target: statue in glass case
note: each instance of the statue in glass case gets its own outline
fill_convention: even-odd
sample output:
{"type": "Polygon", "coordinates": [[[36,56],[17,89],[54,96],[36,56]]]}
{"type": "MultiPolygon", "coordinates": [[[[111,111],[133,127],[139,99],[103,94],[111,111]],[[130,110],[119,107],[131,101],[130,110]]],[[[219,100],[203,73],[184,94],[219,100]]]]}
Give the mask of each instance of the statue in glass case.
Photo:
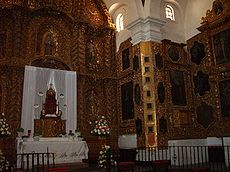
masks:
{"type": "Polygon", "coordinates": [[[43,104],[41,114],[41,118],[48,117],[60,117],[62,113],[62,112],[59,108],[59,104],[56,99],[56,93],[54,89],[52,88],[53,86],[53,84],[50,84],[50,88],[47,90],[46,95],[45,103],[43,104]]]}

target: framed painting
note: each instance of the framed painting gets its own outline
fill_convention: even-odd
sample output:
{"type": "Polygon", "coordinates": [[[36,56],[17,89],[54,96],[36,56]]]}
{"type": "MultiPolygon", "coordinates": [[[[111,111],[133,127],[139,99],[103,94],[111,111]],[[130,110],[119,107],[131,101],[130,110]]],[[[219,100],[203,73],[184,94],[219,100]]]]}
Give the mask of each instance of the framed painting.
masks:
{"type": "Polygon", "coordinates": [[[230,29],[227,29],[213,35],[213,48],[216,61],[216,65],[225,63],[230,62],[230,29]]]}
{"type": "Polygon", "coordinates": [[[171,69],[170,74],[171,90],[172,102],[174,105],[181,106],[185,106],[187,105],[186,96],[185,88],[184,77],[184,73],[182,71],[176,70],[172,70],[171,69]]]}
{"type": "Polygon", "coordinates": [[[121,85],[121,90],[122,106],[122,120],[125,120],[134,119],[134,110],[133,93],[133,82],[128,82],[121,85]]]}
{"type": "Polygon", "coordinates": [[[128,47],[127,49],[123,50],[122,53],[122,70],[125,70],[129,68],[130,66],[130,51],[128,47]]]}
{"type": "Polygon", "coordinates": [[[230,117],[230,79],[229,79],[227,80],[226,80],[219,82],[219,89],[221,108],[222,116],[225,117],[230,117]]]}

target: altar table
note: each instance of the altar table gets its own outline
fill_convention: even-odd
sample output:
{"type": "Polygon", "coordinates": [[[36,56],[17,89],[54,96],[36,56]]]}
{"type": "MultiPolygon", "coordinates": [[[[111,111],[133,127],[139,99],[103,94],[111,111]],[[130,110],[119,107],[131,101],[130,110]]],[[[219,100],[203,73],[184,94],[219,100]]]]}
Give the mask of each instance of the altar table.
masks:
{"type": "Polygon", "coordinates": [[[88,152],[89,150],[86,142],[84,141],[66,140],[60,141],[53,139],[50,140],[48,139],[40,141],[18,141],[17,152],[18,154],[25,153],[44,153],[48,152],[50,153],[54,153],[55,161],[56,164],[61,163],[66,163],[81,162],[83,158],[84,159],[88,159],[88,152]]]}

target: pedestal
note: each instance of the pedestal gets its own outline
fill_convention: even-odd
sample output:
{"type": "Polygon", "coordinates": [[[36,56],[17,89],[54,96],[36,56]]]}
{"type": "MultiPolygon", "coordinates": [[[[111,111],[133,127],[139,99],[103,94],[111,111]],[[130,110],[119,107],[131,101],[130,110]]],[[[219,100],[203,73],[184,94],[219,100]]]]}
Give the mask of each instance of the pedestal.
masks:
{"type": "Polygon", "coordinates": [[[106,144],[106,137],[104,137],[98,136],[98,140],[101,146],[107,145],[106,144]]]}
{"type": "Polygon", "coordinates": [[[57,137],[61,134],[65,133],[66,131],[66,120],[62,120],[58,118],[45,118],[41,119],[35,119],[34,122],[34,133],[36,133],[43,136],[44,137],[57,137]]]}

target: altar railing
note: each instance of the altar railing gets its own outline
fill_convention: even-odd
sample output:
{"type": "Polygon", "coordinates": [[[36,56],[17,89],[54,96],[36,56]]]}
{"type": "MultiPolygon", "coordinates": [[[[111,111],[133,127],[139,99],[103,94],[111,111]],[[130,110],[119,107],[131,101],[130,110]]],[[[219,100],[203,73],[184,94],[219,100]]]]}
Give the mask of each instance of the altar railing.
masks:
{"type": "Polygon", "coordinates": [[[41,171],[44,172],[45,170],[46,169],[50,167],[55,167],[54,158],[54,153],[23,153],[21,154],[17,154],[17,160],[16,169],[19,169],[25,171],[39,172],[41,171]]]}

